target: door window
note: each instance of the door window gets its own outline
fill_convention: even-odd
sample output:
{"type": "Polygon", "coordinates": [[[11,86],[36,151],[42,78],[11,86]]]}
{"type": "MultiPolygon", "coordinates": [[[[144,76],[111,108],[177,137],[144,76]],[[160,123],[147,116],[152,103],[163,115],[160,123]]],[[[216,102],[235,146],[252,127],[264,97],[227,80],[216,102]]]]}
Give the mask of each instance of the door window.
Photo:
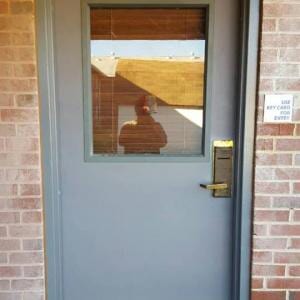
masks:
{"type": "Polygon", "coordinates": [[[90,66],[90,106],[92,119],[91,126],[91,144],[93,154],[126,156],[131,155],[169,156],[180,155],[202,155],[203,149],[205,100],[206,58],[207,39],[206,34],[206,8],[90,8],[90,39],[89,44],[90,66]]]}

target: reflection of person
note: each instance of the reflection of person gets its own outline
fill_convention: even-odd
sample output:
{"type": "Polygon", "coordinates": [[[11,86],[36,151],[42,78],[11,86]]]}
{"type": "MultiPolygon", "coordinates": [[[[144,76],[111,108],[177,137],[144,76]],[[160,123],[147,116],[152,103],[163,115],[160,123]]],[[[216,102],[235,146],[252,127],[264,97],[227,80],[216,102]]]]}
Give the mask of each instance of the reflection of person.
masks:
{"type": "Polygon", "coordinates": [[[135,106],[135,111],[137,116],[136,120],[129,121],[124,123],[121,129],[119,140],[119,145],[124,146],[125,154],[160,154],[160,148],[164,147],[167,143],[167,137],[165,132],[163,128],[160,123],[156,122],[151,115],[151,108],[147,102],[145,97],[141,98],[143,99],[138,100],[135,106]]]}

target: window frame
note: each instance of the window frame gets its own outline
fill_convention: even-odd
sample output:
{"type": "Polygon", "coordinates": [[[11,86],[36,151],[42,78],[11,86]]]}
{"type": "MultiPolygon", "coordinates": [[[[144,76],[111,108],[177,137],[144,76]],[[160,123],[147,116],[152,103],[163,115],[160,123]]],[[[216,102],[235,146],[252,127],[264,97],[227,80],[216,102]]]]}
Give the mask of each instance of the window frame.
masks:
{"type": "Polygon", "coordinates": [[[151,3],[150,5],[148,0],[141,0],[136,2],[121,1],[125,3],[120,5],[120,1],[113,0],[82,0],[81,4],[82,16],[82,56],[83,78],[83,104],[84,114],[83,118],[84,128],[84,160],[87,162],[209,162],[211,158],[211,142],[210,134],[212,86],[212,61],[214,12],[213,1],[207,0],[185,0],[180,2],[176,0],[163,0],[158,3],[151,3]],[[206,33],[205,58],[203,108],[203,122],[201,151],[201,155],[191,155],[187,154],[181,155],[172,154],[168,155],[160,154],[161,155],[115,154],[98,154],[93,152],[93,126],[92,103],[92,91],[90,37],[90,8],[205,8],[207,12],[206,15],[206,33]]]}

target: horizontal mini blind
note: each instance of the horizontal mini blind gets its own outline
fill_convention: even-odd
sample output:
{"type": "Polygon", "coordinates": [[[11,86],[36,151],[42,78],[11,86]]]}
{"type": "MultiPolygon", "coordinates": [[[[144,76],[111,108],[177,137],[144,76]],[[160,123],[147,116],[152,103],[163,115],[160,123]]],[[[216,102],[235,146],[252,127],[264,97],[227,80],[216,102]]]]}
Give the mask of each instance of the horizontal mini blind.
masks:
{"type": "Polygon", "coordinates": [[[192,9],[186,8],[171,9],[165,8],[149,8],[145,9],[131,8],[126,9],[110,8],[93,8],[91,11],[91,39],[94,40],[182,40],[205,39],[206,31],[205,8],[192,9]]]}

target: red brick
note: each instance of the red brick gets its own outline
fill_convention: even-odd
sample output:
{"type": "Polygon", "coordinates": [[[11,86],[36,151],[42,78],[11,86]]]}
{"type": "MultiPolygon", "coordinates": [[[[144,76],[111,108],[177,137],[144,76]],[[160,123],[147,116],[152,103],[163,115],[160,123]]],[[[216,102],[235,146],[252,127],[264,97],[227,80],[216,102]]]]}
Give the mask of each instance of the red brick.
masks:
{"type": "Polygon", "coordinates": [[[265,238],[254,238],[253,243],[253,248],[255,249],[259,249],[263,250],[268,249],[285,249],[287,246],[287,239],[283,238],[269,238],[263,237],[265,238]]]}
{"type": "Polygon", "coordinates": [[[300,291],[290,291],[289,293],[290,299],[288,300],[300,300],[300,291]]]}
{"type": "Polygon", "coordinates": [[[278,25],[279,31],[283,31],[292,32],[292,31],[296,32],[300,32],[300,20],[295,18],[286,18],[284,19],[280,19],[278,25]]]}
{"type": "Polygon", "coordinates": [[[293,249],[300,249],[300,238],[292,238],[291,240],[290,247],[288,248],[293,249]]]}
{"type": "Polygon", "coordinates": [[[37,107],[38,103],[38,100],[37,95],[32,94],[28,94],[26,95],[17,95],[16,98],[16,102],[17,106],[24,107],[37,107]]]}
{"type": "Polygon", "coordinates": [[[27,166],[38,166],[40,162],[40,159],[39,154],[33,153],[21,153],[20,156],[20,158],[18,166],[26,165],[27,166]]]}
{"type": "Polygon", "coordinates": [[[11,285],[12,285],[12,289],[17,290],[40,290],[44,287],[44,283],[43,280],[39,279],[20,279],[18,280],[12,280],[11,285]]]}
{"type": "Polygon", "coordinates": [[[262,210],[255,210],[254,213],[254,220],[257,222],[281,222],[288,221],[289,219],[289,211],[280,211],[262,210]]]}
{"type": "Polygon", "coordinates": [[[43,239],[42,212],[35,209],[41,209],[42,203],[40,197],[16,198],[22,195],[40,194],[40,182],[39,123],[37,87],[36,57],[34,23],[34,0],[12,0],[6,1],[0,0],[0,149],[0,223],[4,225],[0,227],[0,292],[0,300],[44,300],[43,247],[43,239]]]}
{"type": "Polygon", "coordinates": [[[256,140],[256,150],[273,150],[273,139],[270,139],[260,138],[256,140]]]}
{"type": "Polygon", "coordinates": [[[258,224],[254,224],[253,229],[253,234],[259,236],[263,236],[267,234],[267,226],[265,225],[258,224]]]}
{"type": "Polygon", "coordinates": [[[38,137],[39,135],[39,128],[38,124],[18,124],[17,127],[17,135],[19,136],[34,137],[38,137]]]}
{"type": "Polygon", "coordinates": [[[9,24],[7,16],[0,16],[0,31],[6,31],[10,30],[10,24],[9,24]]]}
{"type": "MultiPolygon", "coordinates": [[[[10,94],[0,94],[0,107],[10,107],[14,105],[14,100],[12,95],[10,94]]],[[[0,51],[1,53],[1,49],[0,47],[0,51]]]]}
{"type": "Polygon", "coordinates": [[[258,167],[255,170],[255,180],[257,181],[270,180],[274,178],[274,169],[273,169],[269,167],[264,168],[258,167]]]}
{"type": "MultiPolygon", "coordinates": [[[[5,180],[5,172],[4,174],[5,170],[4,169],[0,169],[0,182],[4,182],[5,180]]],[[[0,209],[3,209],[4,207],[4,201],[0,200],[0,209]]]]}
{"type": "Polygon", "coordinates": [[[17,185],[13,184],[0,184],[0,196],[10,196],[17,195],[17,185]]]}
{"type": "Polygon", "coordinates": [[[3,224],[10,224],[19,223],[20,221],[20,216],[19,212],[0,212],[0,223],[3,224]]]}
{"type": "Polygon", "coordinates": [[[13,166],[20,163],[17,156],[11,153],[0,153],[0,164],[2,168],[5,167],[10,166],[8,167],[13,166]]]}
{"type": "Polygon", "coordinates": [[[0,14],[7,14],[8,12],[8,1],[6,0],[2,0],[4,1],[0,1],[0,14]]]}
{"type": "Polygon", "coordinates": [[[24,276],[27,277],[33,277],[31,278],[38,277],[43,277],[43,267],[41,266],[24,266],[24,276]]]}
{"type": "Polygon", "coordinates": [[[38,117],[37,110],[31,109],[2,109],[0,113],[1,113],[1,120],[7,122],[30,122],[30,123],[38,121],[38,117]]]}
{"type": "MultiPolygon", "coordinates": [[[[300,34],[277,34],[269,33],[267,34],[263,34],[262,37],[262,47],[268,47],[275,48],[288,47],[295,48],[300,46],[300,34]]],[[[262,91],[264,90],[259,90],[262,91]]]]}
{"type": "Polygon", "coordinates": [[[263,111],[262,107],[257,107],[257,123],[259,123],[263,122],[264,111],[263,111]]]}
{"type": "Polygon", "coordinates": [[[286,293],[282,291],[278,292],[272,291],[253,291],[251,296],[251,300],[286,300],[286,293]]]}
{"type": "Polygon", "coordinates": [[[8,15],[7,17],[6,15],[8,22],[10,31],[13,32],[17,31],[26,32],[34,32],[34,16],[32,15],[8,15]]]}
{"type": "Polygon", "coordinates": [[[2,226],[0,226],[0,237],[7,237],[7,231],[6,227],[2,226]]]}
{"type": "Polygon", "coordinates": [[[276,20],[274,19],[263,19],[262,27],[262,31],[265,32],[274,32],[276,29],[276,20]]]}
{"type": "Polygon", "coordinates": [[[7,253],[0,253],[0,264],[7,264],[8,262],[8,260],[7,253]]]}
{"type": "Polygon", "coordinates": [[[271,265],[258,265],[254,264],[252,270],[254,276],[283,276],[285,273],[285,266],[271,265]]]}
{"type": "Polygon", "coordinates": [[[40,188],[40,184],[20,184],[20,188],[19,186],[20,191],[20,195],[23,196],[36,196],[41,194],[40,188]]]}
{"type": "Polygon", "coordinates": [[[294,130],[295,126],[294,124],[258,124],[257,127],[257,135],[264,136],[285,136],[293,135],[294,130]]]}
{"type": "Polygon", "coordinates": [[[5,78],[12,77],[13,75],[13,65],[11,64],[5,63],[7,64],[3,63],[0,63],[0,76],[1,78],[5,78]]]}
{"type": "Polygon", "coordinates": [[[286,136],[293,135],[295,127],[295,125],[293,124],[279,124],[279,131],[278,135],[282,136],[286,136]]]}
{"type": "Polygon", "coordinates": [[[38,181],[41,179],[40,176],[40,170],[38,169],[7,169],[6,172],[6,179],[7,181],[20,182],[25,182],[38,181]]]}
{"type": "Polygon", "coordinates": [[[296,91],[300,90],[300,79],[277,79],[276,82],[276,90],[279,91],[296,91]]]}
{"type": "Polygon", "coordinates": [[[285,182],[256,182],[255,187],[255,192],[258,193],[262,193],[269,194],[267,193],[282,194],[289,193],[289,183],[285,182]]]}
{"type": "Polygon", "coordinates": [[[15,136],[16,134],[16,129],[15,125],[11,124],[0,124],[0,136],[3,137],[8,137],[15,136]]]}
{"type": "Polygon", "coordinates": [[[35,52],[35,48],[31,46],[23,46],[25,47],[20,47],[13,49],[13,57],[14,61],[31,62],[35,61],[36,57],[35,52]]]}
{"type": "Polygon", "coordinates": [[[7,277],[17,277],[21,276],[21,269],[20,267],[12,266],[0,266],[0,277],[4,278],[7,277]]]}
{"type": "Polygon", "coordinates": [[[254,289],[259,289],[263,288],[263,279],[261,278],[255,278],[252,276],[251,288],[254,289]]]}
{"type": "Polygon", "coordinates": [[[6,141],[6,151],[11,152],[27,152],[38,151],[39,149],[39,140],[36,138],[24,138],[18,137],[16,138],[7,138],[6,141]]]}
{"type": "Polygon", "coordinates": [[[34,63],[30,63],[24,64],[25,63],[21,64],[15,64],[14,67],[14,73],[16,77],[36,77],[36,66],[34,63]]]}
{"type": "Polygon", "coordinates": [[[280,208],[300,208],[300,197],[291,197],[288,196],[284,197],[274,197],[273,203],[273,207],[280,208]]]}
{"type": "Polygon", "coordinates": [[[289,263],[299,263],[300,259],[300,253],[298,252],[279,252],[274,254],[274,262],[277,263],[284,264],[289,263]]]}
{"type": "Polygon", "coordinates": [[[277,49],[261,49],[261,54],[260,52],[261,58],[261,62],[275,62],[277,61],[278,51],[277,49]]]}
{"type": "Polygon", "coordinates": [[[284,236],[293,236],[300,235],[300,225],[271,225],[270,230],[271,235],[284,236]]]}
{"type": "Polygon", "coordinates": [[[296,222],[300,222],[300,210],[296,210],[295,212],[294,210],[294,215],[293,220],[296,222]]]}
{"type": "Polygon", "coordinates": [[[44,300],[45,298],[44,299],[44,294],[41,292],[37,291],[33,292],[33,291],[31,292],[24,292],[23,295],[23,300],[44,300]]]}
{"type": "Polygon", "coordinates": [[[14,59],[14,53],[12,49],[10,48],[6,48],[7,47],[3,48],[0,48],[0,61],[3,62],[13,61],[14,59]]]}
{"type": "Polygon", "coordinates": [[[300,193],[300,182],[297,182],[293,184],[293,193],[297,194],[300,193]]]}
{"type": "Polygon", "coordinates": [[[25,250],[29,250],[34,251],[43,250],[43,243],[42,239],[26,239],[24,240],[23,241],[23,249],[25,250]]]}
{"type": "Polygon", "coordinates": [[[299,265],[297,266],[289,266],[289,275],[291,276],[295,276],[300,277],[300,267],[299,265]]]}
{"type": "Polygon", "coordinates": [[[41,199],[39,198],[17,198],[15,199],[8,199],[7,201],[7,205],[9,209],[19,210],[23,210],[40,209],[41,207],[41,199]]]}
{"type": "Polygon", "coordinates": [[[9,259],[10,263],[15,264],[28,264],[43,263],[43,253],[41,252],[27,252],[19,253],[15,252],[17,253],[12,253],[9,255],[9,259]]]}
{"type": "Polygon", "coordinates": [[[300,136],[300,124],[297,124],[296,129],[296,135],[299,136],[300,136]]]}
{"type": "Polygon", "coordinates": [[[20,240],[16,239],[0,239],[0,251],[14,251],[19,250],[21,249],[20,244],[20,240]]]}
{"type": "Polygon", "coordinates": [[[4,32],[0,32],[0,46],[10,46],[11,44],[11,34],[9,33],[4,32]]]}
{"type": "Polygon", "coordinates": [[[294,109],[293,114],[293,121],[296,122],[300,121],[300,109],[294,109]]]}
{"type": "Polygon", "coordinates": [[[292,163],[292,155],[290,154],[271,154],[261,153],[257,153],[256,156],[256,165],[267,165],[271,166],[273,165],[277,166],[284,165],[291,165],[292,163]]]}
{"type": "Polygon", "coordinates": [[[280,49],[280,61],[287,62],[299,62],[300,53],[300,49],[280,49]]]}
{"type": "Polygon", "coordinates": [[[15,237],[29,238],[40,237],[42,236],[42,227],[39,225],[18,225],[20,226],[14,225],[16,226],[10,226],[9,228],[9,232],[10,236],[15,237]]]}
{"type": "Polygon", "coordinates": [[[32,79],[22,78],[21,79],[17,78],[14,78],[10,79],[0,79],[0,89],[4,92],[8,92],[31,93],[35,92],[37,88],[37,84],[36,79],[32,79]]]}
{"type": "Polygon", "coordinates": [[[280,278],[276,279],[268,279],[267,282],[267,287],[271,289],[295,289],[299,288],[300,284],[300,278],[298,279],[280,278]]]}
{"type": "Polygon", "coordinates": [[[33,14],[33,1],[20,1],[22,2],[17,1],[15,2],[11,1],[10,4],[10,10],[12,14],[33,14]]]}
{"type": "Polygon", "coordinates": [[[0,299],[3,300],[20,300],[24,299],[22,297],[22,293],[13,292],[7,293],[8,292],[3,293],[5,292],[0,292],[0,299]]]}
{"type": "Polygon", "coordinates": [[[260,75],[263,77],[269,77],[271,78],[275,76],[278,77],[289,77],[295,76],[295,77],[299,75],[299,72],[298,65],[293,64],[289,64],[263,63],[260,67],[260,75]]]}
{"type": "Polygon", "coordinates": [[[259,82],[259,88],[261,92],[263,91],[267,92],[268,91],[273,91],[273,80],[269,79],[263,79],[261,78],[259,82]]]}
{"type": "Polygon", "coordinates": [[[275,172],[274,179],[277,180],[300,180],[300,168],[277,168],[276,170],[275,168],[275,172]]]}
{"type": "Polygon", "coordinates": [[[0,291],[9,290],[10,288],[10,281],[8,280],[0,280],[0,291]]]}
{"type": "Polygon", "coordinates": [[[280,151],[299,151],[300,149],[300,139],[278,139],[276,143],[276,149],[280,151]]]}
{"type": "Polygon", "coordinates": [[[298,17],[300,13],[300,5],[296,3],[264,3],[263,8],[263,13],[264,17],[294,17],[292,16],[298,17]]]}
{"type": "Polygon", "coordinates": [[[42,215],[41,212],[37,211],[33,211],[35,212],[24,212],[22,215],[22,222],[25,223],[41,223],[42,219],[42,215]]]}
{"type": "Polygon", "coordinates": [[[267,263],[272,262],[272,252],[266,251],[253,251],[252,257],[252,261],[255,263],[267,263]]]}
{"type": "Polygon", "coordinates": [[[254,203],[254,207],[257,208],[267,208],[271,207],[271,197],[267,196],[255,196],[254,203]]]}
{"type": "MultiPolygon", "coordinates": [[[[29,33],[23,32],[21,33],[13,33],[12,36],[12,44],[18,46],[30,46],[34,45],[34,41],[35,41],[33,33],[29,33]]],[[[33,76],[28,76],[31,77],[33,76]]]]}

